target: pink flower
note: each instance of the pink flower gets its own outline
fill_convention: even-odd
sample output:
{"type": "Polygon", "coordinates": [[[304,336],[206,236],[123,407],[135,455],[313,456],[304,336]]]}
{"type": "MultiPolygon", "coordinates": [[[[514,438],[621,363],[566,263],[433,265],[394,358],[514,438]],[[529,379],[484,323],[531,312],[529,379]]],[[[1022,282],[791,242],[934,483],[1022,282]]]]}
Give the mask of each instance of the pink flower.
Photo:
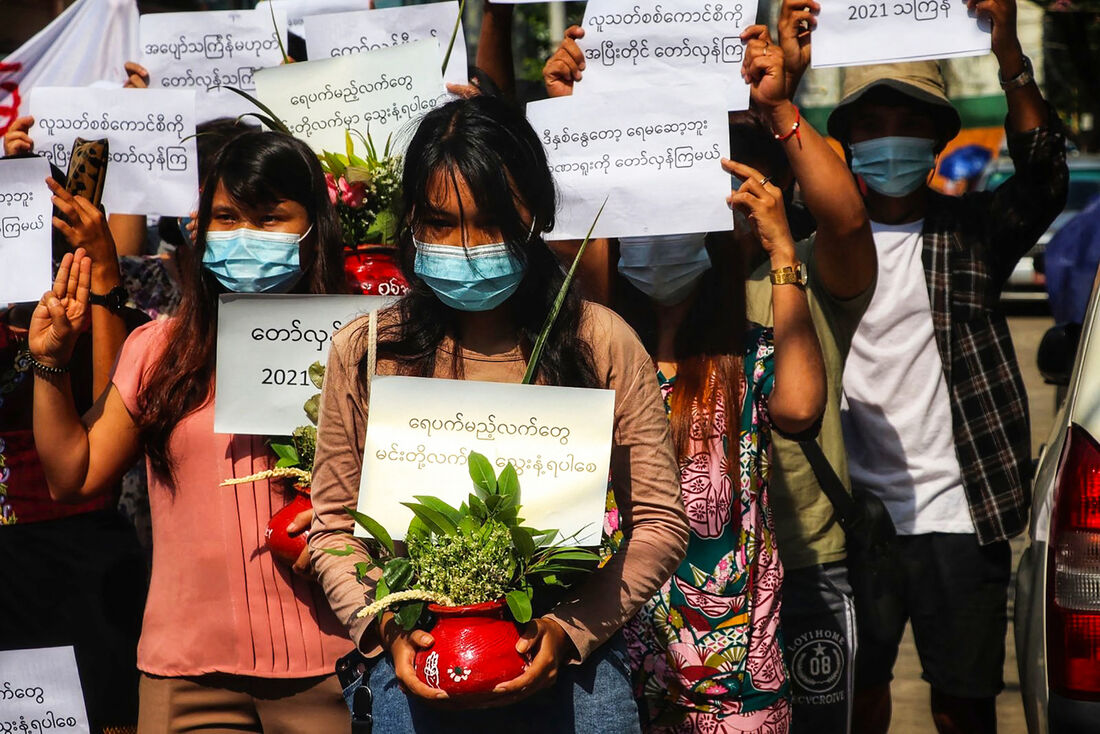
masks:
{"type": "Polygon", "coordinates": [[[352,208],[359,208],[363,203],[365,195],[365,187],[361,182],[349,183],[345,178],[341,177],[337,183],[339,190],[340,197],[344,204],[352,208]]]}
{"type": "Polygon", "coordinates": [[[338,200],[338,191],[336,181],[331,173],[325,173],[325,179],[328,193],[331,203],[335,206],[338,200]]]}

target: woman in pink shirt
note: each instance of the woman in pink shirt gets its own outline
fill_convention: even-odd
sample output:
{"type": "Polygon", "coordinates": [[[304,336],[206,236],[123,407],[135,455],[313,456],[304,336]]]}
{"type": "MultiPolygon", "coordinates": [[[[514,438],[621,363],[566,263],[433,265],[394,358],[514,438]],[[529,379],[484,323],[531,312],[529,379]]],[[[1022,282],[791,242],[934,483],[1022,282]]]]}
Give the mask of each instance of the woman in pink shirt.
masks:
{"type": "MultiPolygon", "coordinates": [[[[351,648],[322,591],[310,577],[308,552],[290,569],[265,551],[265,524],[289,500],[281,486],[263,481],[221,488],[224,478],[243,477],[272,467],[264,437],[213,433],[213,383],[219,294],[227,292],[326,293],[341,291],[340,230],[317,158],[304,143],[279,133],[247,132],[228,142],[217,155],[201,191],[196,246],[179,252],[183,296],[178,316],[138,328],[125,343],[109,387],[82,420],[75,409],[67,369],[76,335],[88,319],[90,261],[78,256],[73,262],[64,299],[47,292],[33,315],[28,346],[35,361],[34,434],[52,496],[60,501],[81,501],[107,490],[142,453],[147,459],[153,530],[153,567],[138,656],[141,679],[139,732],[162,732],[198,728],[285,732],[348,731],[351,722],[333,671],[336,660],[351,648]]],[[[300,531],[309,525],[308,515],[293,523],[300,531]]]]}

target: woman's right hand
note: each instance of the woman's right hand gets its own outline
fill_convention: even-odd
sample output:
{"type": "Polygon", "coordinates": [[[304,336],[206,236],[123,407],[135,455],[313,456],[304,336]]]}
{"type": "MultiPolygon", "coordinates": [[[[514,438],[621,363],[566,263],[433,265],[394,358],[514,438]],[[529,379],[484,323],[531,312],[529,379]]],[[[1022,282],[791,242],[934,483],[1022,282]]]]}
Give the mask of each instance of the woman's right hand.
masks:
{"type": "Polygon", "coordinates": [[[149,72],[141,65],[135,62],[127,61],[124,65],[124,72],[127,76],[127,80],[124,84],[124,88],[146,88],[149,86],[150,78],[149,72]]]}
{"type": "Polygon", "coordinates": [[[4,156],[10,156],[33,152],[34,144],[28,132],[29,128],[34,124],[34,118],[30,116],[17,117],[4,135],[4,156]]]}
{"type": "Polygon", "coordinates": [[[53,288],[45,293],[31,316],[28,337],[28,348],[33,358],[44,365],[52,367],[66,367],[70,361],[78,337],[88,323],[90,309],[89,304],[92,262],[83,249],[79,249],[74,253],[65,254],[59,267],[53,288]]]}
{"type": "Polygon", "coordinates": [[[568,96],[572,94],[574,83],[581,80],[583,71],[586,65],[583,52],[575,41],[585,36],[585,30],[579,26],[574,25],[566,30],[562,43],[546,63],[542,73],[547,92],[550,98],[568,96]]]}
{"type": "Polygon", "coordinates": [[[442,690],[430,687],[417,677],[414,667],[416,653],[421,650],[428,650],[434,643],[434,639],[427,631],[416,629],[408,632],[399,625],[391,612],[387,611],[380,614],[378,623],[383,646],[389,653],[393,661],[394,669],[400,686],[407,694],[434,701],[440,701],[447,698],[447,694],[442,690]]]}

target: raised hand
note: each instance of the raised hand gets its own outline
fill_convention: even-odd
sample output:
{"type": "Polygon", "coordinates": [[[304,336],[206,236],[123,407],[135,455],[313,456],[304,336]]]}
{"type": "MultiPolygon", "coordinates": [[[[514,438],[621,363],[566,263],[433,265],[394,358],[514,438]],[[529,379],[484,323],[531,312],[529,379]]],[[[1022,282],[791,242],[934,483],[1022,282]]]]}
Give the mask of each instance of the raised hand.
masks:
{"type": "Polygon", "coordinates": [[[68,253],[64,255],[54,282],[53,288],[45,293],[32,314],[29,326],[28,349],[35,360],[49,367],[65,367],[70,360],[78,337],[89,322],[89,302],[92,262],[83,249],[79,249],[74,253],[68,253]]]}
{"type": "Polygon", "coordinates": [[[28,132],[34,121],[33,116],[24,116],[18,118],[13,122],[4,136],[4,156],[11,156],[23,153],[33,152],[34,144],[28,132]]]}
{"type": "Polygon", "coordinates": [[[546,63],[542,73],[547,92],[550,97],[559,97],[572,95],[573,85],[582,79],[582,73],[586,65],[583,52],[575,41],[585,36],[585,30],[579,26],[574,25],[567,29],[562,42],[559,47],[546,63]]]}
{"type": "Polygon", "coordinates": [[[750,86],[750,95],[753,101],[766,110],[774,109],[788,100],[788,90],[782,50],[773,44],[766,26],[754,25],[746,29],[741,35],[745,50],[742,68],[742,77],[750,86]]]}
{"type": "Polygon", "coordinates": [[[784,63],[787,75],[789,93],[793,95],[794,90],[811,61],[811,33],[817,26],[817,15],[820,11],[820,4],[814,0],[783,0],[777,24],[778,41],[783,53],[784,63]]]}
{"type": "Polygon", "coordinates": [[[743,180],[742,186],[727,197],[727,202],[731,209],[737,209],[747,217],[762,245],[773,261],[794,259],[794,244],[785,213],[782,190],[754,168],[732,160],[722,159],[723,170],[743,180]]]}
{"type": "Polygon", "coordinates": [[[53,226],[68,242],[73,249],[84,248],[93,265],[98,268],[104,267],[117,269],[117,255],[114,240],[108,226],[106,216],[85,197],[71,194],[51,177],[45,180],[53,195],[52,202],[60,216],[53,216],[53,226]]]}
{"type": "Polygon", "coordinates": [[[976,13],[979,18],[992,24],[991,41],[991,49],[1002,63],[1006,60],[1005,56],[1009,54],[1015,55],[1021,53],[1016,24],[1017,8],[1015,0],[967,0],[967,8],[969,12],[976,13]]]}

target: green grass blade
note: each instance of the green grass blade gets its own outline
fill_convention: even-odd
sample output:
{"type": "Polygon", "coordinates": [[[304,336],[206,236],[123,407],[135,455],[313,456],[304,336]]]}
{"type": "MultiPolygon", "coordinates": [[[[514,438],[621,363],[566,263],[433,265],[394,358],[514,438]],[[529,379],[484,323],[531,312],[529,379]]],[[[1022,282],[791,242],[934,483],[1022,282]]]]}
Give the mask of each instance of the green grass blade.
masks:
{"type": "Polygon", "coordinates": [[[262,111],[268,117],[265,119],[261,116],[254,113],[245,113],[256,117],[273,129],[286,134],[291,135],[292,134],[289,129],[274,112],[255,97],[244,91],[234,87],[223,87],[229,90],[248,100],[262,111]]]}
{"type": "Polygon", "coordinates": [[[460,0],[458,14],[456,20],[443,62],[442,66],[441,73],[445,75],[446,71],[461,24],[464,12],[465,4],[466,0],[460,0]]]}
{"type": "Polygon", "coordinates": [[[532,384],[537,373],[537,367],[549,333],[553,327],[563,302],[575,276],[576,270],[590,240],[595,227],[607,203],[607,199],[605,198],[577,253],[555,300],[533,348],[522,384],[532,384]]]}
{"type": "Polygon", "coordinates": [[[274,4],[269,1],[269,7],[272,23],[275,29],[275,33],[283,60],[283,63],[291,63],[291,60],[287,53],[283,42],[282,35],[277,25],[277,24],[274,12],[274,4]]]}

